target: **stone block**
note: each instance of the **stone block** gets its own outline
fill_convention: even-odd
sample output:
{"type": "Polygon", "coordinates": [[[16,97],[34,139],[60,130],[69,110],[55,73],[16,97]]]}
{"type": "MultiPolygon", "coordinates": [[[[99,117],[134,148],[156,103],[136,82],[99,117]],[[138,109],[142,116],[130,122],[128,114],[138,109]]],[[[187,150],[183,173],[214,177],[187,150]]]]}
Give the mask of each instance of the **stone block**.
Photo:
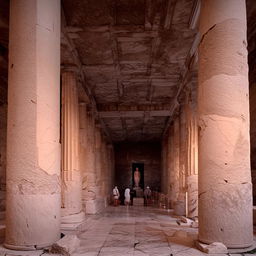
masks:
{"type": "Polygon", "coordinates": [[[56,254],[54,253],[58,253],[65,256],[71,256],[77,249],[80,245],[80,241],[76,235],[67,235],[52,245],[50,252],[56,254]]]}
{"type": "Polygon", "coordinates": [[[185,201],[176,201],[174,205],[174,214],[180,216],[184,215],[186,214],[185,205],[185,201]]]}
{"type": "Polygon", "coordinates": [[[228,253],[228,249],[227,248],[223,243],[217,242],[212,243],[208,245],[209,244],[205,244],[198,242],[200,241],[196,241],[196,245],[198,249],[205,253],[210,254],[223,254],[228,253]]]}

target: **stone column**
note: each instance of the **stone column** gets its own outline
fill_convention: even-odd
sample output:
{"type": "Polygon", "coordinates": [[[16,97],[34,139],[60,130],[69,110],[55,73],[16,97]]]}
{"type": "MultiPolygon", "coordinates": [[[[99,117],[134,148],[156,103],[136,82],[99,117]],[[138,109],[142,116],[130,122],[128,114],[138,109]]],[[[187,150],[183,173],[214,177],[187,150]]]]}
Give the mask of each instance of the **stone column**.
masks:
{"type": "Polygon", "coordinates": [[[252,208],[252,191],[250,165],[249,109],[247,49],[246,28],[246,5],[245,0],[203,0],[202,4],[200,26],[200,30],[202,37],[199,50],[199,88],[198,103],[200,132],[199,139],[199,240],[205,243],[220,242],[231,248],[239,248],[251,246],[253,239],[252,208]]]}
{"type": "Polygon", "coordinates": [[[79,156],[79,162],[81,175],[82,183],[82,206],[85,212],[86,204],[86,196],[85,192],[88,186],[88,173],[89,169],[87,165],[88,163],[89,148],[88,137],[88,123],[87,108],[86,103],[80,101],[79,106],[79,139],[80,143],[79,156]]]}
{"type": "Polygon", "coordinates": [[[84,218],[84,214],[82,211],[82,201],[81,197],[82,189],[81,174],[79,164],[79,112],[78,97],[76,83],[76,74],[70,71],[66,71],[62,73],[62,223],[72,223],[81,222],[84,218]]]}
{"type": "Polygon", "coordinates": [[[182,107],[180,112],[179,121],[179,170],[178,174],[179,180],[178,197],[175,206],[175,214],[178,215],[185,215],[186,213],[186,203],[185,199],[186,185],[186,175],[185,177],[186,171],[186,157],[187,159],[186,150],[186,143],[187,139],[186,128],[186,117],[184,109],[184,107],[182,107]]]}
{"type": "Polygon", "coordinates": [[[161,161],[162,169],[161,176],[161,192],[165,194],[167,194],[168,188],[167,169],[167,156],[168,150],[167,152],[168,144],[168,137],[169,136],[165,135],[162,140],[162,144],[161,161]]]}
{"type": "Polygon", "coordinates": [[[169,203],[168,208],[173,208],[174,200],[174,189],[173,191],[174,185],[174,161],[174,143],[173,125],[171,125],[168,130],[167,136],[166,138],[167,142],[166,155],[166,173],[167,187],[168,205],[169,203]]]}
{"type": "Polygon", "coordinates": [[[110,180],[108,192],[111,198],[110,197],[110,201],[112,197],[112,190],[114,186],[114,168],[115,170],[114,163],[115,163],[114,158],[114,151],[113,144],[109,145],[108,146],[109,150],[109,154],[110,170],[110,176],[109,178],[110,180]]]}
{"type": "Polygon", "coordinates": [[[115,168],[115,156],[113,144],[112,143],[109,147],[110,153],[110,178],[109,195],[111,196],[110,200],[112,200],[112,191],[114,186],[114,182],[115,168]]]}
{"type": "Polygon", "coordinates": [[[173,187],[172,192],[174,207],[178,199],[179,191],[179,181],[180,163],[180,158],[179,160],[180,152],[180,128],[179,117],[176,117],[174,121],[173,134],[173,168],[174,174],[172,178],[173,187]]]}
{"type": "Polygon", "coordinates": [[[187,204],[188,208],[187,211],[188,217],[192,218],[198,216],[198,133],[197,116],[195,108],[195,102],[189,102],[186,107],[187,130],[188,134],[187,141],[187,169],[186,176],[187,196],[187,200],[188,200],[187,204]]]}
{"type": "Polygon", "coordinates": [[[102,170],[103,166],[103,156],[102,152],[104,147],[104,143],[101,132],[100,125],[98,124],[96,124],[95,131],[95,162],[96,182],[96,186],[95,190],[96,196],[96,202],[95,200],[96,206],[96,212],[99,212],[104,208],[105,204],[103,193],[104,182],[102,170]]]}
{"type": "Polygon", "coordinates": [[[8,103],[7,153],[7,204],[6,235],[5,246],[11,249],[20,250],[35,250],[50,245],[60,238],[60,146],[59,142],[60,118],[59,84],[60,68],[60,0],[11,0],[10,5],[10,22],[8,103]]]}
{"type": "Polygon", "coordinates": [[[87,148],[86,169],[86,182],[83,183],[83,199],[85,202],[86,213],[92,214],[97,212],[96,211],[95,205],[96,199],[96,181],[95,160],[95,123],[94,118],[92,113],[88,113],[88,121],[87,130],[88,128],[87,139],[88,146],[87,148]]]}

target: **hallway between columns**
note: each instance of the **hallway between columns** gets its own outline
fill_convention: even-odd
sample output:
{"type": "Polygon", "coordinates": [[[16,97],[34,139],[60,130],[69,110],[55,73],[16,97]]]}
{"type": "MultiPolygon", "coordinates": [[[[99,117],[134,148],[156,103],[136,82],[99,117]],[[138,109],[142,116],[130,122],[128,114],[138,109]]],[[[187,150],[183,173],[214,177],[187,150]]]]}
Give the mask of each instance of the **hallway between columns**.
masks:
{"type": "MultiPolygon", "coordinates": [[[[253,255],[248,253],[238,254],[234,248],[234,253],[224,254],[206,254],[195,248],[194,241],[197,240],[198,232],[198,228],[187,227],[181,226],[177,224],[177,217],[173,215],[173,211],[151,207],[133,206],[122,206],[116,207],[110,206],[103,212],[96,215],[87,215],[85,221],[79,226],[77,231],[68,231],[67,234],[76,234],[80,241],[80,246],[72,256],[201,256],[205,255],[212,256],[246,256],[253,255]]],[[[51,254],[45,253],[41,250],[38,251],[22,252],[15,251],[0,247],[0,256],[60,256],[60,254],[51,254]]]]}
{"type": "MultiPolygon", "coordinates": [[[[206,255],[211,256],[247,256],[252,255],[244,252],[240,254],[238,249],[230,249],[228,254],[206,254],[197,249],[194,242],[198,239],[198,228],[181,226],[177,224],[178,217],[173,214],[173,210],[168,210],[151,207],[133,206],[121,206],[117,207],[109,206],[103,213],[92,216],[88,216],[84,226],[84,230],[75,232],[80,240],[80,246],[72,256],[202,256],[206,255]]],[[[252,248],[248,248],[248,252],[251,252],[252,248]]],[[[256,241],[256,235],[253,240],[256,241]]]]}
{"type": "Polygon", "coordinates": [[[170,213],[166,210],[149,207],[133,206],[126,207],[126,206],[113,207],[109,206],[104,213],[103,213],[91,218],[89,226],[85,231],[81,232],[78,236],[81,241],[81,246],[73,256],[144,256],[154,256],[187,255],[206,255],[193,247],[193,239],[196,239],[197,235],[197,229],[193,228],[181,228],[176,222],[177,218],[171,217],[170,213]],[[180,239],[172,236],[179,230],[184,230],[189,237],[180,239]]]}

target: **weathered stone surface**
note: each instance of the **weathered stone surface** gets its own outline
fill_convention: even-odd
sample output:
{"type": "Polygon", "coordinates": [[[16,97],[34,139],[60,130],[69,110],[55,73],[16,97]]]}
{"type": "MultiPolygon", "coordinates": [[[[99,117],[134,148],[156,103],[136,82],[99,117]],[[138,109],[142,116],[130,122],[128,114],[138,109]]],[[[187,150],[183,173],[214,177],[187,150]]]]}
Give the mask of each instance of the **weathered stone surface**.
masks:
{"type": "Polygon", "coordinates": [[[58,253],[65,256],[71,256],[77,249],[80,245],[80,241],[76,235],[65,235],[64,237],[52,245],[50,251],[52,253],[58,253]]]}
{"type": "Polygon", "coordinates": [[[182,230],[178,230],[174,232],[176,233],[173,234],[173,237],[182,238],[186,238],[188,236],[186,231],[182,230]]]}
{"type": "MultiPolygon", "coordinates": [[[[194,39],[195,31],[187,27],[193,7],[193,1],[185,1],[176,4],[174,9],[170,8],[166,11],[165,3],[138,1],[125,1],[117,2],[110,0],[107,4],[99,0],[92,2],[88,1],[85,3],[76,1],[64,0],[63,7],[66,22],[67,36],[72,39],[73,46],[78,53],[82,68],[86,78],[86,86],[92,89],[93,94],[98,104],[136,105],[148,104],[152,105],[160,103],[170,103],[174,99],[188,54],[194,39]]],[[[166,117],[161,115],[147,118],[148,112],[142,111],[145,120],[139,123],[135,116],[123,118],[117,116],[102,119],[110,130],[113,141],[122,141],[126,139],[133,141],[142,140],[160,140],[166,121],[166,117]],[[131,129],[128,128],[130,122],[131,129]]],[[[67,46],[63,39],[63,56],[62,61],[63,65],[70,63],[70,52],[73,48],[67,46]]],[[[169,111],[170,107],[163,109],[169,111]]]]}
{"type": "Polygon", "coordinates": [[[223,254],[228,253],[227,247],[223,244],[219,242],[215,242],[211,244],[208,245],[197,242],[196,243],[196,244],[198,248],[199,249],[204,252],[208,254],[223,254]]]}
{"type": "Polygon", "coordinates": [[[78,94],[77,89],[76,76],[74,72],[68,71],[62,73],[62,142],[62,202],[62,214],[64,223],[67,223],[68,219],[72,223],[77,217],[82,211],[82,185],[80,165],[79,146],[79,115],[78,94]]]}
{"type": "Polygon", "coordinates": [[[60,146],[59,142],[60,136],[60,20],[60,2],[48,0],[44,1],[22,1],[11,1],[10,11],[9,64],[8,105],[7,146],[7,184],[6,235],[5,246],[16,250],[23,249],[34,250],[51,244],[59,239],[60,233],[60,146]]]}
{"type": "Polygon", "coordinates": [[[229,248],[249,247],[253,243],[252,206],[252,192],[250,162],[249,115],[248,74],[246,40],[246,16],[245,1],[235,0],[217,1],[205,0],[202,4],[200,31],[202,35],[199,51],[199,75],[198,106],[200,131],[199,136],[199,214],[199,240],[205,243],[211,243],[217,241],[224,243],[229,248]]]}

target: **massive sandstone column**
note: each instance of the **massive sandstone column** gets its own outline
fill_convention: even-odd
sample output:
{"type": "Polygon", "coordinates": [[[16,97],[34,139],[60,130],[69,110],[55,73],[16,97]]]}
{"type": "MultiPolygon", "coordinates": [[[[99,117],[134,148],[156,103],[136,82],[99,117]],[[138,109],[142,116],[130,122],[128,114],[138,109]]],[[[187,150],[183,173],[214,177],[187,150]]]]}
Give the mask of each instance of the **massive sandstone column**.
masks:
{"type": "Polygon", "coordinates": [[[96,212],[98,212],[102,210],[104,208],[105,204],[103,196],[103,189],[104,185],[103,170],[104,166],[103,161],[103,156],[102,151],[104,147],[104,141],[103,141],[101,132],[100,125],[96,123],[95,132],[95,162],[96,182],[95,192],[96,196],[95,207],[96,212]]]}
{"type": "Polygon", "coordinates": [[[82,201],[81,197],[82,191],[82,187],[81,174],[79,164],[79,113],[78,96],[76,84],[76,80],[75,73],[70,71],[64,71],[62,74],[62,223],[67,223],[80,222],[84,219],[84,214],[82,211],[82,201]]]}
{"type": "Polygon", "coordinates": [[[186,126],[186,117],[184,109],[184,107],[182,107],[180,113],[179,118],[177,118],[179,121],[179,138],[177,135],[177,139],[179,139],[179,170],[177,176],[178,174],[178,195],[174,210],[175,214],[180,215],[185,215],[186,211],[185,210],[186,205],[185,201],[186,183],[186,175],[185,177],[186,171],[186,157],[187,159],[186,150],[186,143],[187,139],[186,126]]]}
{"type": "Polygon", "coordinates": [[[173,125],[171,125],[168,130],[167,137],[166,136],[167,141],[166,156],[166,177],[165,177],[167,184],[167,190],[168,200],[169,205],[168,208],[173,208],[174,200],[174,195],[173,191],[174,185],[173,180],[174,182],[174,157],[173,153],[174,153],[173,132],[173,125]]]}
{"type": "Polygon", "coordinates": [[[162,145],[161,160],[161,166],[162,171],[161,174],[161,189],[162,193],[167,194],[168,192],[168,179],[167,165],[168,161],[167,163],[168,145],[168,138],[167,134],[163,137],[162,141],[162,145]]]}
{"type": "Polygon", "coordinates": [[[8,110],[7,153],[7,206],[6,235],[5,246],[12,249],[23,250],[34,250],[51,244],[60,238],[60,146],[59,142],[60,118],[59,84],[60,68],[60,0],[12,0],[10,4],[10,28],[9,63],[8,110]]]}
{"type": "Polygon", "coordinates": [[[249,109],[248,86],[248,77],[246,29],[246,7],[245,0],[204,0],[202,3],[200,29],[202,36],[199,52],[199,91],[198,102],[200,131],[199,140],[199,240],[206,243],[221,242],[231,248],[251,246],[253,239],[252,208],[252,191],[250,167],[249,109]]]}
{"type": "Polygon", "coordinates": [[[194,100],[186,105],[186,110],[187,130],[188,134],[187,141],[187,165],[186,169],[187,169],[186,175],[187,195],[187,204],[188,208],[187,211],[188,217],[192,218],[198,216],[198,127],[197,122],[196,105],[194,100]]]}
{"type": "Polygon", "coordinates": [[[179,194],[179,183],[180,165],[180,158],[179,160],[180,154],[180,126],[179,117],[176,117],[174,121],[173,134],[173,151],[173,173],[172,180],[172,195],[173,199],[174,207],[177,202],[179,194]]]}
{"type": "Polygon", "coordinates": [[[85,212],[86,204],[85,197],[86,189],[88,185],[88,173],[89,169],[87,165],[88,163],[88,155],[89,150],[88,135],[88,122],[87,107],[85,102],[81,102],[80,104],[79,102],[79,134],[80,138],[79,161],[81,175],[82,183],[82,206],[85,212]]]}

